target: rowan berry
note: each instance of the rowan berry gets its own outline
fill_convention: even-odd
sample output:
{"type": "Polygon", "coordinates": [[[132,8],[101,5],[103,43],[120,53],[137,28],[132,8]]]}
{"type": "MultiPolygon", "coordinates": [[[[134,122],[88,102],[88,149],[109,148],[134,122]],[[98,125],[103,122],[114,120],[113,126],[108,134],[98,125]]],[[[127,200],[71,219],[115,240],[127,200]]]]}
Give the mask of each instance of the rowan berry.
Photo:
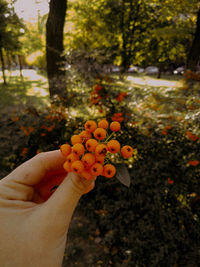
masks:
{"type": "Polygon", "coordinates": [[[108,121],[105,119],[103,119],[99,121],[98,124],[99,129],[100,128],[107,129],[109,125],[108,121]]]}
{"type": "Polygon", "coordinates": [[[95,156],[94,155],[90,153],[86,153],[82,158],[81,161],[82,159],[83,164],[87,167],[88,167],[94,164],[95,162],[95,156]]]}
{"type": "Polygon", "coordinates": [[[95,155],[95,159],[96,163],[97,163],[103,164],[104,163],[104,159],[105,159],[104,155],[100,156],[95,155]]]}
{"type": "Polygon", "coordinates": [[[79,159],[79,156],[73,153],[72,153],[68,155],[66,159],[69,164],[70,164],[79,159]]]}
{"type": "Polygon", "coordinates": [[[83,173],[82,171],[81,176],[87,180],[92,180],[94,178],[92,174],[88,171],[87,170],[83,170],[83,173]]]}
{"type": "Polygon", "coordinates": [[[85,145],[88,151],[93,152],[94,152],[98,144],[98,141],[95,139],[89,139],[86,143],[85,145]]]}
{"type": "Polygon", "coordinates": [[[68,144],[64,144],[60,146],[60,150],[63,156],[68,156],[71,152],[71,146],[68,144]]]}
{"type": "Polygon", "coordinates": [[[84,167],[83,163],[79,160],[75,161],[74,161],[71,166],[72,171],[78,174],[82,173],[84,169],[84,167]]]}
{"type": "Polygon", "coordinates": [[[90,120],[86,122],[84,126],[86,131],[90,132],[90,133],[95,131],[97,127],[97,125],[95,121],[91,120],[90,120]]]}
{"type": "Polygon", "coordinates": [[[84,145],[78,143],[74,145],[72,149],[74,154],[79,155],[77,156],[81,156],[84,152],[85,148],[84,149],[84,145]]]}
{"type": "Polygon", "coordinates": [[[97,176],[102,174],[103,172],[103,166],[101,164],[97,163],[95,163],[95,164],[91,166],[90,171],[93,176],[97,176]]]}
{"type": "Polygon", "coordinates": [[[72,171],[71,166],[71,164],[67,161],[66,161],[63,166],[63,167],[67,172],[71,172],[72,171]]]}
{"type": "Polygon", "coordinates": [[[116,140],[110,140],[107,144],[108,151],[112,153],[116,153],[120,151],[120,143],[116,140]]]}
{"type": "Polygon", "coordinates": [[[116,132],[120,130],[121,126],[119,122],[115,121],[111,123],[110,126],[110,130],[116,132]]]}
{"type": "Polygon", "coordinates": [[[79,135],[81,138],[83,142],[85,142],[89,139],[91,138],[91,133],[87,131],[82,131],[79,135]]]}
{"type": "Polygon", "coordinates": [[[107,146],[104,144],[98,144],[95,150],[95,154],[98,156],[105,156],[107,152],[107,146]]]}
{"type": "Polygon", "coordinates": [[[106,136],[107,133],[105,129],[101,128],[97,128],[94,132],[95,133],[93,133],[95,138],[99,140],[103,140],[106,136]]]}
{"type": "Polygon", "coordinates": [[[110,178],[114,176],[116,172],[116,171],[115,167],[111,164],[106,164],[105,166],[104,164],[103,171],[103,175],[108,178],[110,178]]]}
{"type": "Polygon", "coordinates": [[[71,141],[72,145],[74,145],[78,143],[82,143],[82,138],[78,135],[74,135],[71,137],[71,141]]]}
{"type": "Polygon", "coordinates": [[[125,158],[130,158],[133,154],[134,151],[132,147],[128,145],[126,145],[122,147],[121,150],[121,155],[125,158]]]}

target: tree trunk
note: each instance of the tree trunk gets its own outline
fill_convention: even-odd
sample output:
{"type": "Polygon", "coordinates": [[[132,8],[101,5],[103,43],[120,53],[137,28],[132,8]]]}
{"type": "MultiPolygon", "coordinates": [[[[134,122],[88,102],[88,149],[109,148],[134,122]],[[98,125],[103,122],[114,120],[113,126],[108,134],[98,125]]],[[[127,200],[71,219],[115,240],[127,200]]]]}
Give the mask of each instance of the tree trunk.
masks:
{"type": "Polygon", "coordinates": [[[187,69],[190,69],[192,71],[196,71],[197,69],[198,62],[200,62],[200,8],[197,15],[196,28],[196,30],[194,36],[193,42],[189,53],[188,55],[187,62],[187,69]]]}
{"type": "Polygon", "coordinates": [[[0,55],[2,68],[3,80],[4,84],[7,84],[6,80],[5,69],[5,65],[3,53],[2,48],[0,50],[0,55]]]}
{"type": "Polygon", "coordinates": [[[51,0],[49,5],[49,13],[46,25],[46,51],[47,69],[47,73],[49,86],[49,90],[51,99],[55,96],[66,96],[66,81],[65,62],[63,54],[64,50],[63,43],[63,32],[67,7],[67,0],[51,0]]]}

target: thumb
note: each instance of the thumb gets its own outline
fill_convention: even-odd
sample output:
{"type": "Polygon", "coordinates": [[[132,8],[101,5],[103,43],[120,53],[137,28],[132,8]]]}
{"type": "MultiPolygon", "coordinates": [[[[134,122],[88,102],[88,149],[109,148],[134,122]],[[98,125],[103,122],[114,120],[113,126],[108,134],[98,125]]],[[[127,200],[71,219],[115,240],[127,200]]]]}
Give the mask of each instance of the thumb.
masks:
{"type": "Polygon", "coordinates": [[[86,192],[89,187],[91,187],[94,182],[95,178],[95,176],[93,180],[89,180],[89,181],[71,172],[67,176],[52,195],[51,196],[43,205],[44,210],[46,218],[50,216],[49,220],[54,220],[55,225],[55,221],[65,227],[69,225],[71,218],[81,196],[86,192]]]}

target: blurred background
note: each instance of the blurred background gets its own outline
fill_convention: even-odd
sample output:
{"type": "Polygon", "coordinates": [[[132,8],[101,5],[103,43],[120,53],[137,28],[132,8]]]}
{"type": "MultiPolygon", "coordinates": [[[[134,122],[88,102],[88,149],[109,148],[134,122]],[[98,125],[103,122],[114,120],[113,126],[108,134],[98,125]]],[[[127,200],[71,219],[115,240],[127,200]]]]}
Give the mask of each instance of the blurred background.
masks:
{"type": "Polygon", "coordinates": [[[43,151],[59,149],[60,145],[70,141],[71,135],[82,131],[85,120],[106,118],[109,122],[118,120],[121,124],[121,129],[118,139],[122,145],[128,144],[134,147],[134,157],[123,162],[130,176],[130,187],[125,180],[98,178],[95,189],[82,198],[72,220],[63,266],[83,266],[99,267],[120,266],[149,267],[153,266],[174,267],[200,267],[200,105],[200,2],[196,0],[31,0],[0,0],[0,179],[24,161],[43,151]]]}

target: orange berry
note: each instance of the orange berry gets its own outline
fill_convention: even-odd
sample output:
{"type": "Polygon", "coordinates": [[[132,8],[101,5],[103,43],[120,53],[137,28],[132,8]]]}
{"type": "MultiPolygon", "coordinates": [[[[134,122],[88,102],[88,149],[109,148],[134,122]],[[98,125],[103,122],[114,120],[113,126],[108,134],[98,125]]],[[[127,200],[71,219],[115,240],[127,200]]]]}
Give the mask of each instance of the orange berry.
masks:
{"type": "Polygon", "coordinates": [[[97,163],[103,164],[104,163],[104,159],[105,159],[104,155],[100,156],[95,155],[95,159],[96,163],[97,163]]]}
{"type": "Polygon", "coordinates": [[[95,156],[94,155],[90,153],[86,153],[82,158],[81,161],[82,159],[83,164],[87,167],[88,167],[94,164],[95,162],[95,156]]]}
{"type": "Polygon", "coordinates": [[[60,146],[60,150],[63,156],[68,156],[71,152],[71,146],[68,144],[64,144],[60,146]]]}
{"type": "Polygon", "coordinates": [[[112,153],[117,153],[120,149],[120,143],[116,140],[110,140],[107,144],[108,151],[112,153]]]}
{"type": "Polygon", "coordinates": [[[80,156],[84,153],[85,147],[84,149],[84,145],[78,143],[74,145],[72,149],[73,151],[76,155],[80,156]]]}
{"type": "Polygon", "coordinates": [[[101,164],[97,163],[95,163],[95,164],[91,166],[90,171],[93,176],[97,176],[102,174],[103,172],[103,166],[101,164]]]}
{"type": "Polygon", "coordinates": [[[92,174],[88,171],[87,170],[83,170],[83,173],[82,171],[81,176],[87,180],[92,180],[94,178],[92,174]]]}
{"type": "Polygon", "coordinates": [[[95,154],[98,156],[105,156],[107,152],[107,146],[104,144],[101,144],[97,145],[97,146],[95,150],[95,154]]]}
{"type": "Polygon", "coordinates": [[[74,145],[78,143],[82,143],[82,138],[78,135],[74,135],[71,137],[71,141],[72,145],[74,145]]]}
{"type": "Polygon", "coordinates": [[[84,126],[86,131],[87,131],[91,133],[92,132],[94,132],[97,127],[97,125],[95,121],[91,120],[90,120],[86,122],[84,126]]]}
{"type": "Polygon", "coordinates": [[[106,164],[105,166],[104,164],[103,171],[103,175],[108,178],[110,178],[114,176],[116,172],[116,171],[115,167],[111,164],[106,164]]]}
{"type": "Polygon", "coordinates": [[[85,142],[89,139],[91,138],[91,133],[87,131],[82,131],[79,135],[81,138],[83,142],[85,142]]]}
{"type": "Polygon", "coordinates": [[[67,172],[71,172],[72,171],[71,166],[71,164],[67,161],[66,161],[63,166],[63,167],[67,172]]]}
{"type": "Polygon", "coordinates": [[[94,152],[98,144],[98,141],[95,139],[89,139],[86,143],[85,145],[88,151],[93,152],[94,152]]]}
{"type": "Polygon", "coordinates": [[[74,161],[71,166],[72,171],[78,174],[82,173],[84,169],[84,167],[83,163],[79,160],[75,161],[74,161]]]}
{"type": "Polygon", "coordinates": [[[71,164],[75,161],[79,159],[79,156],[73,153],[72,153],[68,155],[66,159],[69,164],[71,164]]]}
{"type": "Polygon", "coordinates": [[[107,129],[109,125],[108,121],[105,119],[103,119],[99,121],[98,124],[99,129],[100,128],[107,129]]]}
{"type": "Polygon", "coordinates": [[[119,122],[115,121],[111,123],[110,126],[110,130],[116,132],[120,130],[121,126],[119,122]]]}
{"type": "Polygon", "coordinates": [[[107,133],[105,129],[101,128],[97,128],[94,132],[95,133],[93,133],[95,138],[99,140],[103,140],[106,136],[107,133]]]}
{"type": "Polygon", "coordinates": [[[132,147],[128,145],[124,146],[123,146],[121,150],[121,155],[125,158],[129,158],[133,155],[133,151],[134,151],[132,147]]]}

